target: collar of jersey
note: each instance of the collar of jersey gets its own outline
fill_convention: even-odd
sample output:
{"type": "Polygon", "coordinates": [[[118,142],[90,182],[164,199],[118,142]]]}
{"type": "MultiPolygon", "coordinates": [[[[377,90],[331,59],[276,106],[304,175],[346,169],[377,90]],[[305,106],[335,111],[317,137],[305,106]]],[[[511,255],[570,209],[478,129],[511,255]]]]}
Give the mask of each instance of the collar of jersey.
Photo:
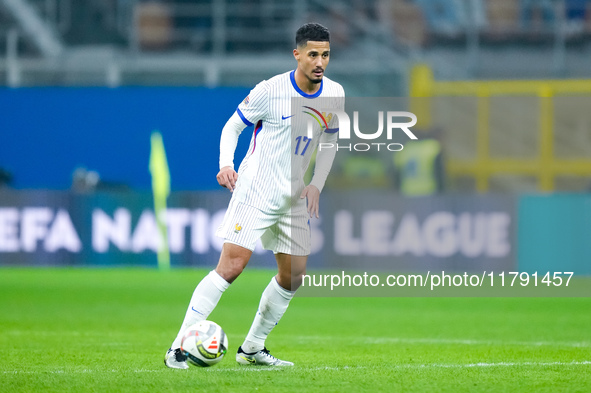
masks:
{"type": "Polygon", "coordinates": [[[308,94],[301,90],[297,85],[295,79],[295,70],[293,70],[290,74],[290,79],[293,86],[296,91],[301,95],[306,98],[314,98],[318,97],[321,93],[323,88],[323,78],[321,81],[320,87],[316,93],[312,94],[308,94]]]}

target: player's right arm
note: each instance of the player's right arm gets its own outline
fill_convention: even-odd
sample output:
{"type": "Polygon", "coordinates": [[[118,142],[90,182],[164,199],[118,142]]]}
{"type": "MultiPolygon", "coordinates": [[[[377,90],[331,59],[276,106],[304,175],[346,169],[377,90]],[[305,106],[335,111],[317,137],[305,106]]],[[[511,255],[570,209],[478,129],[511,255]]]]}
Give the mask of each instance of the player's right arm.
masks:
{"type": "Polygon", "coordinates": [[[230,190],[230,192],[233,192],[238,176],[234,169],[228,166],[228,167],[221,168],[216,177],[220,185],[230,190]]]}
{"type": "Polygon", "coordinates": [[[220,170],[216,177],[219,184],[233,192],[238,176],[234,168],[233,159],[239,136],[246,126],[236,111],[227,122],[222,131],[220,142],[220,163],[219,161],[220,170]]]}
{"type": "Polygon", "coordinates": [[[220,170],[217,176],[218,183],[232,192],[234,191],[238,176],[234,168],[234,156],[239,136],[246,126],[251,126],[260,120],[263,120],[268,111],[268,99],[267,88],[265,80],[256,86],[239,106],[227,122],[222,131],[220,142],[220,160],[219,164],[220,170]]]}

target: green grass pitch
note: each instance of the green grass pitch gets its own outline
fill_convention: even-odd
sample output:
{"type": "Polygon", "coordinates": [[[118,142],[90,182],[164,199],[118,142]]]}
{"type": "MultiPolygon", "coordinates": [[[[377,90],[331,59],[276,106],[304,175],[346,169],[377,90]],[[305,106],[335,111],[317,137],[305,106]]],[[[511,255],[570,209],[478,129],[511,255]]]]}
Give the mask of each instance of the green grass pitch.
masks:
{"type": "Polygon", "coordinates": [[[297,363],[294,368],[278,369],[238,365],[233,358],[249,328],[261,293],[274,272],[249,268],[229,289],[210,318],[220,324],[228,334],[230,347],[227,359],[209,369],[170,370],[164,367],[163,356],[177,330],[195,285],[207,271],[182,269],[164,272],[148,269],[31,269],[1,268],[0,276],[0,392],[98,391],[287,392],[423,392],[427,391],[460,392],[488,391],[493,392],[591,392],[591,298],[295,298],[288,311],[266,343],[273,354],[297,363]]]}

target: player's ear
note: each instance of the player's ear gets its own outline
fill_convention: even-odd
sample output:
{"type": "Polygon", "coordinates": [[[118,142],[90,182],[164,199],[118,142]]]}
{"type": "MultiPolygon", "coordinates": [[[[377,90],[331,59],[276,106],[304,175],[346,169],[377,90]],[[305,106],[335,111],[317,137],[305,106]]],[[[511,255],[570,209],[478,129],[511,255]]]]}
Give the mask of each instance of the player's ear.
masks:
{"type": "Polygon", "coordinates": [[[297,48],[295,49],[293,49],[293,53],[294,57],[298,62],[299,60],[300,54],[297,48]]]}

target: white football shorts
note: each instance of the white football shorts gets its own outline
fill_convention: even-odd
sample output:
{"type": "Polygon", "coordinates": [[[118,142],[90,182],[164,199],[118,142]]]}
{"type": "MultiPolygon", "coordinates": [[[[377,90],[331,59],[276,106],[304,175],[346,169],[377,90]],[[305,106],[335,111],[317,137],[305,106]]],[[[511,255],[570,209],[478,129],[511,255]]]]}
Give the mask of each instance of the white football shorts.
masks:
{"type": "Polygon", "coordinates": [[[298,256],[306,256],[310,254],[311,245],[309,216],[305,208],[295,208],[283,214],[271,214],[263,212],[256,208],[237,201],[231,200],[221,225],[216,232],[216,236],[224,238],[226,242],[235,244],[253,251],[259,238],[264,248],[275,253],[283,253],[298,256]]]}

